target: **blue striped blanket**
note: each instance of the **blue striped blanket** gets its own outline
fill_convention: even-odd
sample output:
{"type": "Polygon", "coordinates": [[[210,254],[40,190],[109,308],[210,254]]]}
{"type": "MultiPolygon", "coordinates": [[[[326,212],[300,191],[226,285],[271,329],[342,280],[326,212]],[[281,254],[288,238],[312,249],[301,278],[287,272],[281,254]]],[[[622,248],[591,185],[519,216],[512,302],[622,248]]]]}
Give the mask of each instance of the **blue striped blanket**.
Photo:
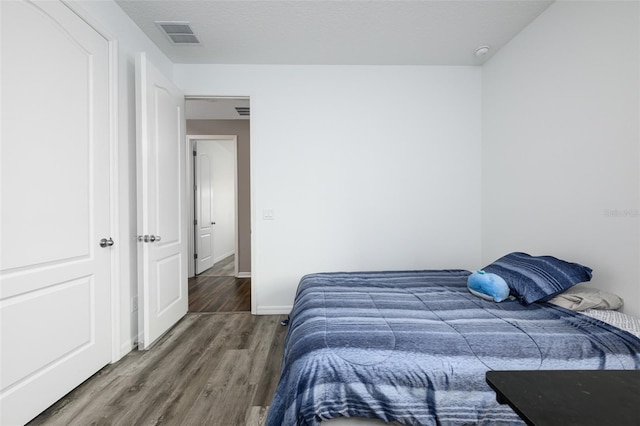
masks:
{"type": "Polygon", "coordinates": [[[496,303],[473,296],[467,291],[466,282],[470,272],[461,270],[322,273],[304,276],[299,285],[287,333],[280,381],[268,413],[267,426],[317,425],[324,420],[341,417],[375,418],[407,425],[504,425],[523,424],[509,406],[497,404],[495,394],[484,381],[487,370],[586,369],[640,369],[640,339],[598,320],[549,304],[533,304],[526,307],[515,301],[496,303]]]}

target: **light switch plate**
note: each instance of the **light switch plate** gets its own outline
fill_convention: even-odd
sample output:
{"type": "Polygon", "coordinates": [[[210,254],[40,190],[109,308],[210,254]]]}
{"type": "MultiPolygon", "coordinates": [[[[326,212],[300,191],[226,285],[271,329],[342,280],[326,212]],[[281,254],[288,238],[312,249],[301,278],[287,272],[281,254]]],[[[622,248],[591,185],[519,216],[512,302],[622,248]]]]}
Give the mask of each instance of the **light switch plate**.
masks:
{"type": "Polygon", "coordinates": [[[273,209],[264,209],[263,212],[263,220],[274,220],[274,213],[273,209]]]}

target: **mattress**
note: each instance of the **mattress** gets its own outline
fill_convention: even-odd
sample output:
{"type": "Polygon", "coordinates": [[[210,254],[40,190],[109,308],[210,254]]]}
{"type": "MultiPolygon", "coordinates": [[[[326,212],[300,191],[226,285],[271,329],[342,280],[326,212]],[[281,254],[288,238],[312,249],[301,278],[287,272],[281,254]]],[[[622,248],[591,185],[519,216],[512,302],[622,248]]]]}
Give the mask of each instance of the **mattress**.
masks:
{"type": "Polygon", "coordinates": [[[317,425],[329,419],[348,418],[376,419],[405,425],[522,424],[521,420],[508,406],[497,404],[494,393],[485,382],[485,371],[496,369],[640,369],[640,339],[602,321],[549,304],[533,304],[526,307],[515,301],[496,303],[473,296],[467,291],[466,280],[470,272],[462,270],[440,270],[436,271],[402,271],[314,274],[303,277],[299,285],[287,333],[280,380],[268,414],[266,425],[317,425]]]}

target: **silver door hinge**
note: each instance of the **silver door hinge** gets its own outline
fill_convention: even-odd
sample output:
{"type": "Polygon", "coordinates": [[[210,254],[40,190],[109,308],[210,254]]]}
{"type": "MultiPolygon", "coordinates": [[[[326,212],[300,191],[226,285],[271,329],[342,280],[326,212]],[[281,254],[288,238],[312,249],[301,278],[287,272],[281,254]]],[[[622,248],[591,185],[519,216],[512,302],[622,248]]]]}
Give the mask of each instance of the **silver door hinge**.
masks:
{"type": "Polygon", "coordinates": [[[197,225],[197,219],[194,219],[193,221],[193,225],[197,225]]]}
{"type": "Polygon", "coordinates": [[[194,157],[197,156],[197,151],[193,151],[193,155],[194,157]]]}
{"type": "Polygon", "coordinates": [[[194,255],[194,259],[197,259],[198,258],[198,254],[196,252],[194,255]]]}

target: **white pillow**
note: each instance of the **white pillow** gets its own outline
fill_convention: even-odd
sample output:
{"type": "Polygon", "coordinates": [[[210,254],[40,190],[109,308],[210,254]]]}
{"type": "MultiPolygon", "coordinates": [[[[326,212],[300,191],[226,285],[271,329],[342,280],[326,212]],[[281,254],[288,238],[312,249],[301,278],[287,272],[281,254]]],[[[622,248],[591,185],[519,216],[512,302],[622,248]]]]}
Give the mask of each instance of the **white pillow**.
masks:
{"type": "Polygon", "coordinates": [[[593,309],[616,310],[623,306],[623,299],[616,295],[602,290],[591,288],[590,287],[573,287],[554,297],[548,302],[574,311],[581,311],[587,309],[593,309]]]}

